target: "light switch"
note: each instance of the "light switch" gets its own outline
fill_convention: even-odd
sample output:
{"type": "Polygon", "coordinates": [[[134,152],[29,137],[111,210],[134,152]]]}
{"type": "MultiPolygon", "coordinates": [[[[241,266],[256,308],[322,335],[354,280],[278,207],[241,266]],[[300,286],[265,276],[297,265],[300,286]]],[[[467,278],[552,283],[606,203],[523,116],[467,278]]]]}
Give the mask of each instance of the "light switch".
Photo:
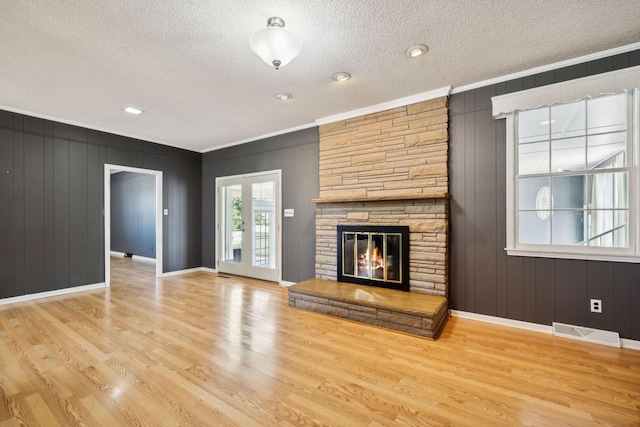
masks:
{"type": "Polygon", "coordinates": [[[168,209],[164,209],[163,213],[164,213],[165,216],[168,216],[168,211],[169,213],[168,209]]]}
{"type": "Polygon", "coordinates": [[[284,217],[294,217],[294,209],[284,209],[284,217]]]}

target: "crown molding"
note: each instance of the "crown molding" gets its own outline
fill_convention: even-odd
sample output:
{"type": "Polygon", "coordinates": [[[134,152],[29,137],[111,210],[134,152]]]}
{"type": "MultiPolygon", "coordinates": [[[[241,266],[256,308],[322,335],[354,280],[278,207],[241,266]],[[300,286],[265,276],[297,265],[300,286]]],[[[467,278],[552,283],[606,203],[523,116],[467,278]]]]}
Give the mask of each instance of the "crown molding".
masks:
{"type": "Polygon", "coordinates": [[[453,88],[451,95],[468,91],[479,88],[520,78],[555,70],[566,67],[621,54],[640,49],[640,42],[615,48],[554,63],[502,76],[466,85],[453,88]]]}

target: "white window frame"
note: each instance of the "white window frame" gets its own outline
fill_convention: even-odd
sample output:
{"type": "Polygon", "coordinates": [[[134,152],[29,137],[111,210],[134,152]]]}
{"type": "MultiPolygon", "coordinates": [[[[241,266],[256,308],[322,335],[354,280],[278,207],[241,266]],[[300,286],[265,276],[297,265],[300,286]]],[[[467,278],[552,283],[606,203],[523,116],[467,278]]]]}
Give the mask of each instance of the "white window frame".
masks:
{"type": "Polygon", "coordinates": [[[505,249],[508,255],[518,256],[613,261],[640,263],[640,115],[640,66],[618,71],[496,97],[492,98],[494,117],[499,119],[506,118],[506,156],[507,160],[506,171],[506,209],[507,245],[505,249]],[[517,241],[518,231],[517,174],[517,140],[516,111],[551,105],[562,102],[574,102],[584,98],[622,92],[632,92],[631,120],[627,150],[629,166],[629,248],[616,248],[560,245],[522,244],[517,241]]]}

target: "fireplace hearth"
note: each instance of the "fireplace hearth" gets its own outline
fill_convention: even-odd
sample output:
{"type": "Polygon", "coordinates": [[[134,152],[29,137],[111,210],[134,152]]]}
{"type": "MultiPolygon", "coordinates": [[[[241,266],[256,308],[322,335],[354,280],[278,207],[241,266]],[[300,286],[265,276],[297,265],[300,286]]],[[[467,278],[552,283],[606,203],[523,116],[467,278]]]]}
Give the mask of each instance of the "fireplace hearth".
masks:
{"type": "Polygon", "coordinates": [[[337,281],[406,291],[409,292],[409,226],[400,226],[338,225],[337,230],[337,281]]]}

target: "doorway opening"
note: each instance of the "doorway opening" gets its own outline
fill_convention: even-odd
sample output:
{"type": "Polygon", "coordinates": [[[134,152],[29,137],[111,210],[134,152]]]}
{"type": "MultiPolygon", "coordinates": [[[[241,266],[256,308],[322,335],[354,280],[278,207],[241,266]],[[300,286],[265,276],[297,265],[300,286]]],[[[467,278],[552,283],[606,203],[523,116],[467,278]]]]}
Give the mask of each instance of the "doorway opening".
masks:
{"type": "Polygon", "coordinates": [[[162,207],[162,171],[151,170],[110,164],[105,164],[104,187],[104,212],[105,272],[105,280],[106,286],[110,286],[111,276],[111,217],[111,174],[118,172],[130,172],[140,174],[155,176],[155,251],[156,277],[161,277],[163,272],[162,219],[163,210],[162,207]]]}
{"type": "Polygon", "coordinates": [[[281,280],[281,219],[280,215],[281,197],[281,170],[216,178],[216,266],[220,272],[278,282],[281,280]]]}

